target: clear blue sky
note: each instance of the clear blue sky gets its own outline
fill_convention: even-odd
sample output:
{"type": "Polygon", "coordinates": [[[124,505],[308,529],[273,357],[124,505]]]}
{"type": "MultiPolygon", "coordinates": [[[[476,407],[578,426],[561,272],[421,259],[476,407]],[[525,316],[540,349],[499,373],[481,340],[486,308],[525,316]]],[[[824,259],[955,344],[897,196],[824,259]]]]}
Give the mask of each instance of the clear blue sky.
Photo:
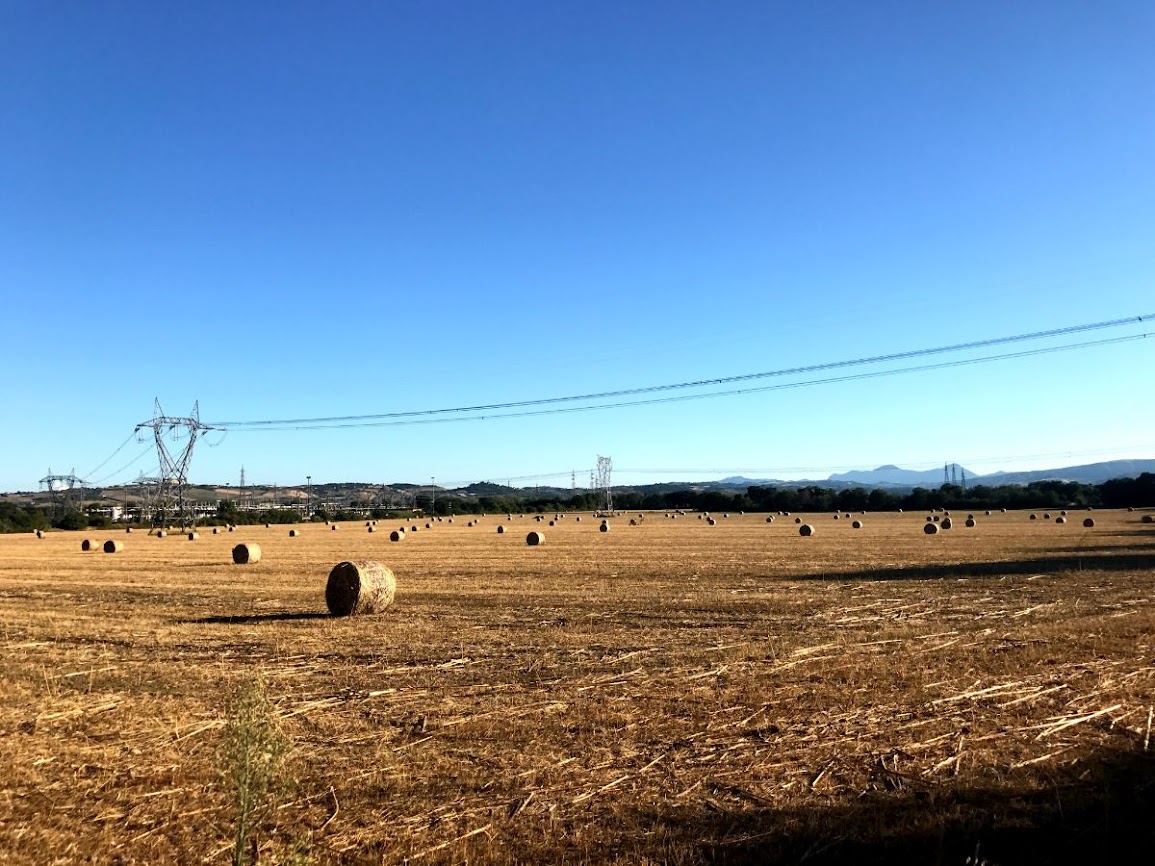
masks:
{"type": "MultiPolygon", "coordinates": [[[[6,2],[0,7],[0,339],[6,364],[0,412],[0,490],[33,489],[45,471],[89,473],[151,415],[155,396],[169,414],[186,414],[197,399],[204,421],[368,414],[569,395],[814,364],[1155,312],[1155,3],[1111,3],[560,3],[6,2]]],[[[576,470],[581,484],[599,453],[612,456],[621,482],[744,474],[800,478],[891,462],[918,469],[956,460],[979,472],[1155,455],[1155,339],[922,373],[654,406],[432,425],[210,434],[194,456],[192,481],[255,483],[501,480],[576,470]]],[[[156,463],[134,439],[90,479],[118,483],[155,470],[156,463]]],[[[1087,339],[1154,331],[1150,323],[1087,339]]]]}

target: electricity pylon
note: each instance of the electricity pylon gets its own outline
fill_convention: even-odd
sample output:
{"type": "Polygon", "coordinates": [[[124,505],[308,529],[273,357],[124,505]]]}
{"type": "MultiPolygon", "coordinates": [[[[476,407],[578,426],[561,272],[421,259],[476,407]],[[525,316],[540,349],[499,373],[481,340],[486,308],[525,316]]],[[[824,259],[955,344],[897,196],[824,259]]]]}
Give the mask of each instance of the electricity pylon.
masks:
{"type": "Polygon", "coordinates": [[[149,480],[153,488],[150,507],[152,526],[168,526],[173,517],[182,525],[195,525],[195,513],[188,507],[185,498],[189,466],[197,439],[202,433],[214,428],[199,422],[199,401],[194,403],[191,415],[187,417],[165,416],[156,398],[153,418],[137,425],[135,431],[139,434],[145,430],[151,430],[156,445],[159,470],[158,476],[149,480]],[[182,436],[187,437],[184,445],[175,457],[164,441],[167,432],[175,443],[180,441],[182,436]]]}

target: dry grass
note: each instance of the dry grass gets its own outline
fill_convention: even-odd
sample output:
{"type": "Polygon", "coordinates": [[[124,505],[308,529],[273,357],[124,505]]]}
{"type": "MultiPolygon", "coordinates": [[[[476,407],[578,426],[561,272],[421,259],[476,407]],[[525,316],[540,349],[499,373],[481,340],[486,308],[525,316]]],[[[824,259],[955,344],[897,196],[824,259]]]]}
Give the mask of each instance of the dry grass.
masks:
{"type": "Polygon", "coordinates": [[[286,789],[259,829],[254,843],[263,863],[563,863],[962,862],[976,847],[995,862],[1064,862],[1085,843],[1109,860],[1110,845],[1152,840],[1149,820],[1127,820],[1155,799],[1150,727],[1155,696],[1155,534],[1127,512],[1096,512],[1093,530],[1011,512],[987,517],[976,527],[923,535],[924,514],[870,515],[862,530],[826,518],[823,533],[801,539],[793,522],[736,514],[715,527],[654,519],[626,532],[601,534],[595,521],[562,520],[539,549],[523,543],[533,518],[513,518],[505,535],[442,523],[399,546],[364,532],[312,532],[290,542],[281,529],[245,528],[198,542],[130,536],[119,556],[82,555],[76,533],[0,537],[0,763],[0,862],[227,863],[235,824],[230,793],[216,764],[230,694],[246,679],[262,677],[292,746],[285,763],[286,789]],[[381,616],[341,619],[324,612],[328,569],[346,559],[380,559],[398,575],[397,604],[381,616]],[[229,563],[234,541],[258,541],[265,559],[244,569],[229,563]]]}

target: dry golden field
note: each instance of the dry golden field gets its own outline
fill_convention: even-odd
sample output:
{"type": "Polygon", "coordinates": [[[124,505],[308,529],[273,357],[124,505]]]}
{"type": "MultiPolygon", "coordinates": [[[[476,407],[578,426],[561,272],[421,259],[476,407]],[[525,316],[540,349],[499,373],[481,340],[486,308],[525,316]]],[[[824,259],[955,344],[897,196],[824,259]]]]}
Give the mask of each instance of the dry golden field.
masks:
{"type": "Polygon", "coordinates": [[[1065,525],[1015,512],[977,516],[978,526],[923,535],[924,514],[866,514],[862,530],[829,514],[803,516],[817,532],[801,539],[792,517],[731,514],[711,526],[695,516],[620,515],[605,534],[590,514],[550,527],[526,517],[455,518],[390,544],[386,520],[370,535],[361,524],[307,525],[296,539],[286,526],[157,539],[139,531],[0,536],[0,766],[0,863],[229,863],[236,816],[219,746],[233,694],[259,676],[291,747],[250,846],[262,863],[966,863],[968,855],[989,863],[1136,862],[1126,851],[1155,850],[1155,744],[1149,743],[1155,688],[1155,528],[1126,512],[1071,513],[1065,525]],[[337,619],[325,613],[324,590],[329,568],[343,559],[377,559],[397,574],[397,602],[382,615],[337,619]],[[265,557],[256,565],[232,566],[229,548],[239,541],[257,541],[265,557]],[[124,541],[120,554],[81,552],[84,537],[124,541]],[[545,531],[543,547],[525,546],[530,528],[545,531]]]}

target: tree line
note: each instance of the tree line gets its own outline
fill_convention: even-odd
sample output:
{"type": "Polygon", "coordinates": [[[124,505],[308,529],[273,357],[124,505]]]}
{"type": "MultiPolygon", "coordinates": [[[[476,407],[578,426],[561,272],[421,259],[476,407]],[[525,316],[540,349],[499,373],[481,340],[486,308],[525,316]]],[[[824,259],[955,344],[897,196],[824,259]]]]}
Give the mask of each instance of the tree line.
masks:
{"type": "MultiPolygon", "coordinates": [[[[613,492],[614,508],[620,511],[779,511],[804,512],[924,510],[939,508],[959,510],[1150,507],[1155,504],[1155,473],[1144,473],[1137,478],[1118,478],[1097,485],[1057,481],[1038,481],[1026,485],[972,486],[945,484],[935,489],[918,488],[902,493],[880,489],[854,488],[836,490],[815,485],[796,488],[751,485],[743,492],[689,489],[658,492],[623,490],[613,492]]],[[[439,497],[433,510],[439,515],[516,512],[596,511],[603,505],[601,492],[582,491],[568,497],[506,494],[466,499],[439,497]]],[[[53,517],[46,509],[0,501],[0,533],[26,532],[51,528],[67,529],[108,528],[109,518],[74,510],[53,517]]],[[[284,524],[301,522],[307,518],[297,509],[279,508],[257,512],[241,511],[232,500],[222,500],[216,516],[200,522],[204,524],[284,524]]],[[[364,518],[362,511],[317,509],[312,520],[354,520],[364,518]]],[[[419,515],[423,510],[404,512],[375,508],[369,514],[376,520],[419,515]]]]}

